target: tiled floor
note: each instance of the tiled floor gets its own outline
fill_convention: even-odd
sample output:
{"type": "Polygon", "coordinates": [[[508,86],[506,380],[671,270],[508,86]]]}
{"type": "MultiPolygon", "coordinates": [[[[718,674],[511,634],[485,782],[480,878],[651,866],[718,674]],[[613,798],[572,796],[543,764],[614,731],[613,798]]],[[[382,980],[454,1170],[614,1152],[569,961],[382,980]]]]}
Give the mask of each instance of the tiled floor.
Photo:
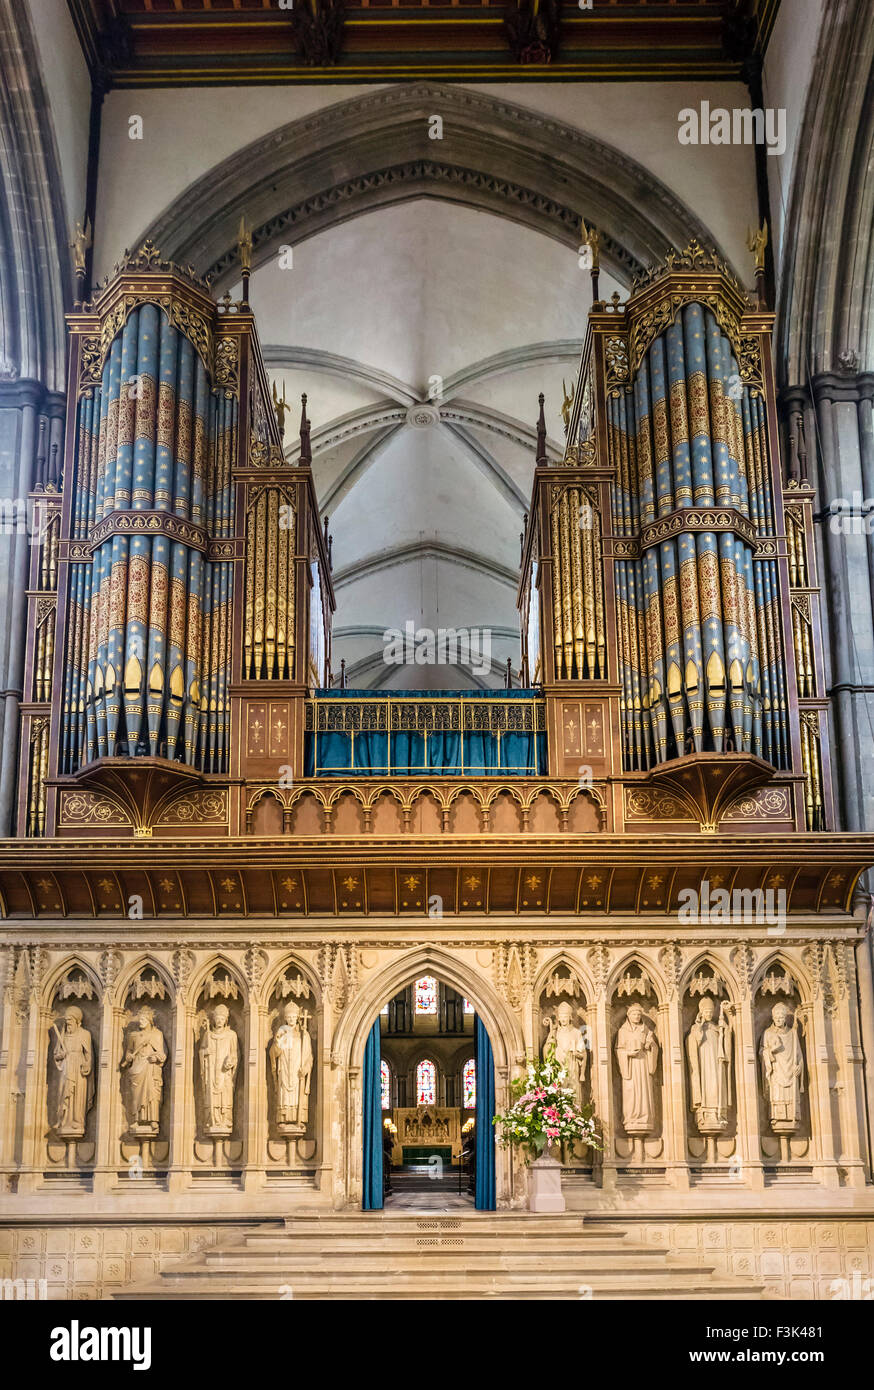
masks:
{"type": "Polygon", "coordinates": [[[473,1209],[473,1198],[442,1192],[431,1193],[415,1192],[391,1194],[385,1201],[385,1210],[436,1211],[465,1210],[473,1209]]]}

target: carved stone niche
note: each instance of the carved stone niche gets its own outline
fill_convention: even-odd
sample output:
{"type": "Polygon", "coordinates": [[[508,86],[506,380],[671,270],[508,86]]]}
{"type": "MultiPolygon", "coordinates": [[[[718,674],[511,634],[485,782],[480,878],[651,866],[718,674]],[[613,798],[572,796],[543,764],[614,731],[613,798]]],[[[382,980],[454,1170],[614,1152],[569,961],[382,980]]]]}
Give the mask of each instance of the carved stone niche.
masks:
{"type": "Polygon", "coordinates": [[[725,983],[714,967],[708,964],[690,981],[683,998],[682,1019],[688,1150],[691,1159],[708,1167],[731,1160],[737,1147],[735,1008],[728,998],[725,983]]]}
{"type": "Polygon", "coordinates": [[[125,995],[125,1008],[121,1022],[122,1033],[119,1060],[119,1083],[122,1107],[121,1155],[136,1173],[136,1159],[142,1159],[142,1169],[163,1165],[169,1157],[171,1056],[173,1051],[175,1019],[171,991],[154,967],[146,965],[131,982],[125,995]]]}
{"type": "Polygon", "coordinates": [[[73,966],[58,983],[53,994],[46,1063],[47,1155],[49,1165],[80,1169],[92,1166],[95,1158],[97,1110],[96,1095],[101,1047],[102,1010],[96,985],[81,967],[73,966]]]}
{"type": "Polygon", "coordinates": [[[242,1158],[245,1114],[246,1031],[247,1013],[241,983],[221,964],[208,975],[198,995],[194,1028],[193,1082],[196,1106],[195,1160],[205,1165],[222,1166],[239,1162],[242,1158]]]}
{"type": "Polygon", "coordinates": [[[615,1150],[617,1159],[633,1167],[642,1167],[661,1158],[663,1151],[663,1051],[657,1025],[658,1012],[654,986],[641,965],[634,963],[625,973],[614,989],[610,1005],[612,1070],[615,1124],[615,1150]]]}
{"type": "Polygon", "coordinates": [[[278,980],[271,994],[268,1009],[269,1032],[265,1050],[265,1070],[267,1093],[268,1137],[267,1146],[269,1159],[289,1169],[311,1164],[316,1154],[315,1131],[316,1127],[318,1072],[317,1066],[318,1032],[314,990],[308,979],[294,965],[278,980]]]}
{"type": "Polygon", "coordinates": [[[805,1160],[810,1153],[811,1125],[810,1121],[808,1051],[805,1035],[807,1022],[806,1013],[800,1002],[797,982],[784,966],[778,964],[767,972],[756,991],[754,1002],[754,1020],[757,1054],[756,1058],[762,1155],[766,1168],[805,1160]]]}
{"type": "MultiPolygon", "coordinates": [[[[579,1104],[588,1103],[592,1098],[591,1086],[593,1043],[589,1020],[590,1014],[583,986],[576,972],[568,962],[561,961],[549,975],[539,997],[541,1055],[545,1056],[550,1043],[554,1043],[557,1058],[565,1068],[579,1104]]],[[[594,1151],[585,1145],[575,1144],[567,1147],[562,1157],[565,1164],[591,1169],[594,1151]]]]}

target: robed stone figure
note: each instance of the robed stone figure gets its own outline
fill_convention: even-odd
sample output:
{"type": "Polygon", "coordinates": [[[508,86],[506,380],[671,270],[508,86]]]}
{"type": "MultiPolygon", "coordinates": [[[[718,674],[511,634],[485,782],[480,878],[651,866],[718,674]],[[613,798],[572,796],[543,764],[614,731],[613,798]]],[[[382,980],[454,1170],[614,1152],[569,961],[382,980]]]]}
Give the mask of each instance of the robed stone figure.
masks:
{"type": "Polygon", "coordinates": [[[696,1018],[688,1034],[686,1042],[689,1065],[691,1107],[695,1114],[697,1128],[702,1135],[717,1134],[728,1126],[728,1110],[731,1104],[732,1029],[730,1011],[722,1001],[717,1019],[715,1001],[708,995],[701,999],[696,1018]]]}
{"type": "Polygon", "coordinates": [[[307,1124],[311,1077],[313,1066],[313,1048],[307,1025],[307,1016],[295,1002],[288,1002],[283,1011],[283,1022],[277,1030],[270,1046],[269,1055],[274,1080],[275,1118],[278,1130],[282,1133],[303,1133],[307,1124]]]}
{"type": "Polygon", "coordinates": [[[163,1068],[167,1055],[163,1034],[155,1024],[153,1011],[149,1006],[142,1006],[127,1034],[125,1049],[121,1062],[123,1100],[130,1133],[144,1137],[153,1137],[158,1134],[163,1086],[163,1068]]]}
{"type": "Polygon", "coordinates": [[[546,1024],[549,1029],[547,1037],[547,1047],[554,1045],[556,1059],[567,1073],[569,1086],[573,1089],[577,1105],[582,1106],[582,1094],[588,1057],[584,1033],[573,1023],[573,1010],[569,1002],[562,1002],[556,1010],[555,1019],[547,1017],[546,1024]]]}
{"type": "Polygon", "coordinates": [[[212,1137],[227,1137],[232,1134],[234,1121],[234,1087],[238,1061],[238,1041],[236,1033],[229,1026],[229,1011],[225,1005],[219,1005],[214,1010],[211,1022],[204,1026],[199,1045],[199,1055],[204,1132],[212,1137]]]}
{"type": "Polygon", "coordinates": [[[633,1003],[628,1007],[625,1020],[618,1032],[615,1049],[621,1080],[623,1126],[627,1135],[647,1135],[656,1128],[657,1116],[654,1078],[658,1063],[658,1043],[653,1030],[645,1020],[640,1004],[633,1003]]]}
{"type": "Polygon", "coordinates": [[[800,1120],[801,1097],[804,1087],[804,1069],[803,1056],[795,1018],[784,1003],[778,1002],[772,1009],[772,1022],[762,1036],[760,1051],[762,1066],[764,1094],[769,1105],[771,1128],[776,1134],[789,1134],[797,1130],[800,1120]]]}
{"type": "Polygon", "coordinates": [[[82,1010],[75,1006],[66,1008],[62,1032],[55,1024],[52,1031],[54,1035],[53,1060],[59,1074],[59,1080],[53,1126],[58,1136],[67,1139],[82,1139],[85,1134],[86,1119],[94,1097],[93,1052],[91,1033],[82,1025],[82,1010]]]}

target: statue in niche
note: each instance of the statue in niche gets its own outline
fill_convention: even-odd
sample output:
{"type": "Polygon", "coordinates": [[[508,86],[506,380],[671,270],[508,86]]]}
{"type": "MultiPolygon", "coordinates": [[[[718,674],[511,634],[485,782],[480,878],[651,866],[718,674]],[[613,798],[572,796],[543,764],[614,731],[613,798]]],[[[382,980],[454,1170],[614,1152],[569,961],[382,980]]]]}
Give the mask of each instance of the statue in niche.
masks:
{"type": "Polygon", "coordinates": [[[139,1010],[127,1034],[125,1050],[120,1065],[123,1074],[122,1085],[123,1100],[130,1134],[145,1138],[158,1136],[160,1109],[163,1090],[163,1067],[167,1057],[164,1037],[154,1020],[154,1011],[144,1004],[139,1010]]]}
{"type": "Polygon", "coordinates": [[[789,1135],[797,1129],[800,1121],[801,1095],[804,1089],[803,1058],[796,1017],[784,1002],[777,1002],[771,1012],[772,1023],[764,1030],[760,1047],[764,1093],[769,1105],[771,1127],[775,1134],[789,1135]]]}
{"type": "Polygon", "coordinates": [[[82,1010],[75,1005],[65,1009],[63,1032],[59,1031],[57,1025],[53,1025],[54,1036],[53,1061],[59,1073],[59,1081],[53,1127],[59,1137],[66,1139],[82,1139],[85,1134],[86,1119],[94,1097],[93,1050],[91,1034],[82,1024],[82,1010]]]}
{"type": "Polygon", "coordinates": [[[212,1137],[227,1137],[232,1134],[234,1119],[234,1085],[238,1062],[238,1041],[236,1033],[229,1025],[229,1011],[226,1005],[219,1005],[213,1010],[212,1021],[204,1023],[199,1045],[199,1054],[204,1132],[212,1137]]]}
{"type": "Polygon", "coordinates": [[[650,1133],[656,1128],[657,1118],[655,1090],[655,1074],[658,1063],[658,1043],[653,1029],[645,1019],[642,1007],[636,1002],[628,1006],[625,1020],[618,1032],[615,1049],[621,1080],[623,1126],[628,1136],[642,1136],[650,1133]]]}
{"type": "Polygon", "coordinates": [[[733,1031],[731,1006],[724,1001],[720,1003],[718,1019],[716,1015],[716,1002],[711,996],[703,996],[700,1002],[697,1016],[689,1031],[686,1041],[690,1078],[691,1105],[699,1132],[704,1136],[721,1133],[728,1126],[728,1110],[731,1104],[732,1035],[733,1031]]]}
{"type": "Polygon", "coordinates": [[[309,1014],[292,1001],[285,1005],[283,1012],[284,1021],[277,1030],[268,1051],[275,1084],[275,1117],[277,1128],[282,1134],[303,1134],[307,1126],[311,1077],[313,1066],[313,1049],[307,1025],[309,1014]]]}
{"type": "Polygon", "coordinates": [[[563,1000],[558,1006],[554,1015],[548,1015],[544,1021],[548,1031],[545,1047],[554,1046],[556,1059],[567,1073],[570,1086],[573,1090],[578,1106],[582,1105],[582,1090],[585,1079],[588,1054],[584,1032],[574,1023],[574,1012],[570,1003],[563,1000]]]}

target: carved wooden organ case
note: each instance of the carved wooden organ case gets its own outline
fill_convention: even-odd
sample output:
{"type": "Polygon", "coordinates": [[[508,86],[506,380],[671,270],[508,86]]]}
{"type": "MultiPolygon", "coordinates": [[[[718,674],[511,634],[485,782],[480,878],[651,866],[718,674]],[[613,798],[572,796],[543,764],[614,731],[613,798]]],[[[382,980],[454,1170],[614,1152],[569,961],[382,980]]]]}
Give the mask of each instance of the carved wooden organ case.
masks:
{"type": "Polygon", "coordinates": [[[795,469],[785,481],[780,466],[771,347],[772,314],[754,306],[718,257],[694,244],[636,283],[627,303],[593,304],[560,465],[548,462],[542,406],[531,512],[525,532],[519,599],[523,640],[523,678],[542,683],[547,702],[551,777],[588,777],[612,805],[611,825],[644,831],[715,829],[820,830],[833,828],[827,717],[813,531],[813,493],[795,469]]]}
{"type": "Polygon", "coordinates": [[[69,316],[70,345],[63,486],[33,498],[39,522],[32,545],[18,816],[19,835],[149,834],[152,827],[233,835],[238,809],[228,790],[233,783],[302,762],[302,695],[329,681],[331,616],[334,604],[327,544],[319,524],[304,401],[299,464],[287,463],[249,304],[213,299],[204,283],[166,261],[148,244],[120,267],[89,305],[69,316]]]}

